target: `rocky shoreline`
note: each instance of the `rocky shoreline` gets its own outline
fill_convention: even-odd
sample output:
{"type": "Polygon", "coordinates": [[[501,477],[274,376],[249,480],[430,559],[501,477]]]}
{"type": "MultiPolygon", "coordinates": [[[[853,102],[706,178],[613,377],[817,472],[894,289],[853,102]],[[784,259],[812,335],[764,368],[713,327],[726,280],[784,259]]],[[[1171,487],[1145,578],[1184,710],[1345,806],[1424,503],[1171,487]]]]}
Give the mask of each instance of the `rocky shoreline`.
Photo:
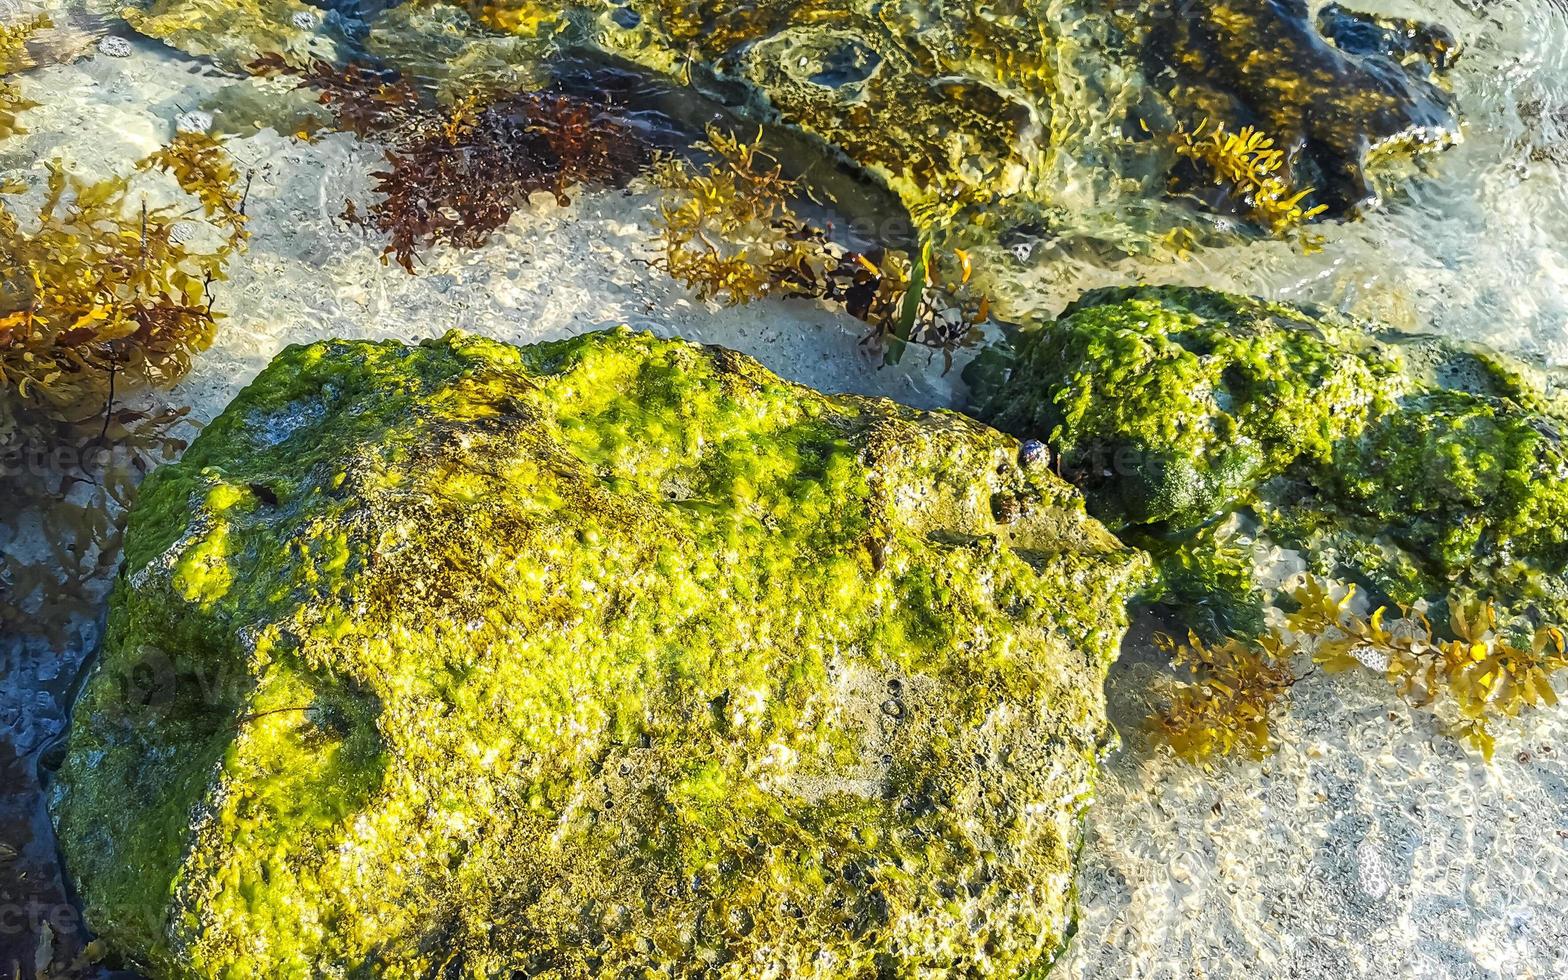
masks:
{"type": "MultiPolygon", "coordinates": [[[[1085,146],[1115,146],[1124,188],[1164,137],[1177,141],[1141,181],[1162,216],[1123,255],[1141,256],[1196,214],[1233,237],[1215,249],[1334,248],[1305,236],[1318,199],[1340,216],[1424,193],[1411,161],[1457,139],[1456,33],[1389,16],[1302,11],[1271,72],[1369,70],[1392,102],[1350,98],[1329,129],[1290,128],[1212,32],[1253,7],[1206,4],[1180,54],[1182,94],[1140,134],[1029,144],[1030,126],[1071,134],[1083,91],[1019,62],[1001,87],[985,42],[954,62],[940,48],[887,48],[859,7],[819,36],[786,5],[739,14],[720,6],[358,11],[161,3],[130,18],[140,31],[236,71],[263,55],[387,58],[458,106],[470,81],[522,86],[540,51],[590,44],[688,83],[737,119],[762,119],[784,167],[828,154],[891,190],[925,249],[833,242],[811,214],[763,230],[827,272],[766,270],[785,299],[720,312],[640,266],[669,199],[643,185],[505,213],[479,252],[423,245],[417,276],[375,270],[379,243],[338,214],[338,199],[362,199],[376,146],[324,130],[300,145],[257,125],[344,127],[343,97],[212,75],[164,96],[195,127],[232,128],[253,237],[230,282],[244,316],[173,393],[211,425],[139,494],[101,656],[50,759],[59,839],[97,945],[72,966],[88,932],[32,922],[0,948],[68,976],[107,961],[164,976],[329,975],[349,969],[586,975],[658,964],[680,976],[814,970],[829,975],[1121,975],[1124,970],[1376,975],[1383,962],[1450,976],[1550,967],[1552,880],[1564,807],[1550,701],[1563,650],[1562,411],[1553,373],[1464,341],[1417,337],[1325,308],[1173,286],[1097,290],[1045,315],[1015,265],[1074,266],[1087,248],[1060,177],[1083,164],[1085,146]],[[1218,165],[1202,119],[1269,128],[1282,138],[1277,196],[1196,192],[1218,165]],[[969,411],[989,424],[791,385],[742,355],[624,333],[584,333],[625,321],[753,352],[786,378],[969,411]],[[954,347],[877,370],[880,353],[941,336],[948,301],[967,330],[992,314],[1016,320],[981,353],[954,347]],[[908,105],[957,98],[875,129],[811,98],[875,103],[897,90],[908,105]],[[330,342],[273,353],[284,339],[434,336],[453,324],[520,341],[330,342]],[[1233,745],[1262,757],[1184,771],[1157,739],[1178,747],[1233,745]],[[1470,940],[1397,935],[1372,921],[1482,923],[1470,940]],[[855,297],[913,282],[916,299],[873,319],[855,297]],[[928,131],[953,139],[945,164],[899,158],[928,131]],[[610,513],[662,531],[584,539],[610,513]],[[966,121],[938,110],[987,104],[975,85],[1012,104],[966,121]],[[1154,649],[1159,631],[1175,633],[1180,684],[1154,649]],[[315,264],[328,293],[286,291],[315,264]],[[613,882],[642,901],[603,905],[613,882]],[[1300,879],[1259,880],[1278,859],[1300,879]]],[[[1029,15],[1096,49],[1102,84],[1172,39],[1126,11],[1080,19],[1055,8],[1029,15]]],[[[1003,44],[1028,22],[924,24],[922,45],[958,29],[1003,44]]],[[[97,162],[143,157],[165,138],[131,128],[97,162]]],[[[43,129],[19,137],[36,153],[73,143],[43,129]]],[[[105,79],[107,63],[23,77],[105,79]]],[[[20,118],[62,119],[68,99],[20,118]]],[[[34,829],[25,874],[46,850],[34,829]]]]}

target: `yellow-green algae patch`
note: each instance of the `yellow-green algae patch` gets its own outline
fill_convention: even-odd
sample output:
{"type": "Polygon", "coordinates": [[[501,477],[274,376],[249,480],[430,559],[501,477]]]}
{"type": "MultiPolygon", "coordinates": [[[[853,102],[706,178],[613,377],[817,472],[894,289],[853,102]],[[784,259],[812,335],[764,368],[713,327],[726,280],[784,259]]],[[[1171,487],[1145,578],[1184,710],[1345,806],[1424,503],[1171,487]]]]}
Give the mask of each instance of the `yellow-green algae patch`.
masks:
{"type": "Polygon", "coordinates": [[[965,418],[788,385],[740,354],[617,331],[521,349],[460,334],[418,345],[327,342],[285,350],[174,464],[151,476],[134,511],[102,658],[81,696],[53,803],[63,850],[94,929],[156,977],[1021,976],[1044,970],[1071,927],[1073,853],[1106,730],[1101,682],[1124,629],[1124,599],[1144,582],[1147,564],[1086,515],[1076,493],[1041,467],[1020,469],[1016,442],[965,418]]]}
{"type": "Polygon", "coordinates": [[[1437,613],[1448,597],[1494,599],[1502,613],[1536,625],[1568,618],[1568,450],[1562,445],[1568,410],[1549,381],[1494,353],[1400,335],[1319,309],[1304,309],[1200,289],[1143,287],[1087,293],[1054,322],[1037,325],[978,358],[968,376],[978,397],[977,414],[1007,431],[1050,442],[1067,473],[1084,487],[1091,511],[1125,536],[1161,554],[1167,586],[1200,621],[1243,623],[1260,599],[1248,572],[1214,540],[1214,523],[1237,511],[1263,538],[1302,551],[1314,572],[1357,582],[1379,602],[1406,606],[1425,601],[1437,613]]]}

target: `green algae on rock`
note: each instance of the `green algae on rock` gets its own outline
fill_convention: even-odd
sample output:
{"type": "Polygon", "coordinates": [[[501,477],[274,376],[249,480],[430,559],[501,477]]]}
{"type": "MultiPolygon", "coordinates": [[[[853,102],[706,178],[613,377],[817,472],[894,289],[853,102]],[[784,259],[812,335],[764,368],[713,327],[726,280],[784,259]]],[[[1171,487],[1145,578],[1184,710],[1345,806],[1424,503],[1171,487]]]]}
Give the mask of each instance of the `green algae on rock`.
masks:
{"type": "Polygon", "coordinates": [[[1416,340],[1332,314],[1197,289],[1145,287],[1087,293],[1058,319],[980,356],[969,373],[979,416],[1014,434],[1047,440],[1060,455],[1064,472],[1084,487],[1090,510],[1128,538],[1165,557],[1167,587],[1182,593],[1180,604],[1220,608],[1224,622],[1245,622],[1260,598],[1248,574],[1214,550],[1212,523],[1239,508],[1269,541],[1301,550],[1315,572],[1358,580],[1384,602],[1440,604],[1450,597],[1496,599],[1504,612],[1538,621],[1568,620],[1568,452],[1563,448],[1564,407],[1543,379],[1499,356],[1436,340],[1416,340]]]}
{"type": "Polygon", "coordinates": [[[325,342],[286,350],[200,436],[181,461],[151,475],[133,513],[103,654],[80,699],[52,810],[92,928],[158,977],[473,976],[1033,975],[1043,970],[1071,929],[1073,852],[1107,730],[1101,684],[1125,626],[1124,599],[1145,581],[1147,562],[1086,515],[1077,493],[1039,466],[1019,467],[1017,442],[965,418],[856,397],[829,397],[780,380],[743,355],[619,330],[521,349],[460,334],[418,345],[325,342]]]}
{"type": "Polygon", "coordinates": [[[1339,440],[1358,431],[1380,404],[1399,391],[1395,363],[1355,326],[1314,318],[1290,307],[1202,290],[1165,289],[1128,291],[1111,289],[1086,293],[1048,327],[1025,333],[1012,353],[994,349],[971,373],[979,416],[1008,432],[1045,439],[1063,456],[1064,467],[1081,475],[1096,514],[1116,527],[1163,523],[1184,526],[1200,523],[1303,456],[1325,460],[1339,440]],[[1007,376],[987,382],[983,372],[1000,358],[1008,360],[1007,376]]]}

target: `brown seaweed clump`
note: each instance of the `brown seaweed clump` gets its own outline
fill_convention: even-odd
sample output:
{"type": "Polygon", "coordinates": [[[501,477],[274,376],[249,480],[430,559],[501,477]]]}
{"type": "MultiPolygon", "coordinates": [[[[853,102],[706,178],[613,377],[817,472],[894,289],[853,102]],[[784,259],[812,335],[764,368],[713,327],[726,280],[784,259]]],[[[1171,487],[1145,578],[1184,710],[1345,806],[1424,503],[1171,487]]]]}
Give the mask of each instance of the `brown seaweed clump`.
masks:
{"type": "Polygon", "coordinates": [[[326,60],[316,59],[302,65],[291,63],[281,53],[272,52],[255,59],[247,67],[253,74],[264,77],[290,77],[298,80],[298,87],[317,92],[319,104],[331,110],[340,129],[364,137],[397,131],[412,124],[427,113],[420,92],[397,74],[358,63],[340,66],[326,60]]]}
{"type": "Polygon", "coordinates": [[[386,154],[388,169],[374,173],[380,198],[363,213],[350,201],[344,217],[388,235],[386,254],[411,273],[418,249],[441,243],[460,248],[478,248],[537,192],[548,192],[563,206],[569,202],[568,190],[579,184],[618,186],[649,166],[653,154],[647,142],[621,118],[609,101],[556,91],[530,91],[469,97],[443,110],[426,104],[417,91],[393,72],[356,64],[340,67],[321,61],[297,68],[275,53],[254,61],[250,67],[259,74],[296,76],[301,86],[318,90],[321,103],[334,111],[342,128],[362,136],[383,135],[393,144],[386,154]]]}
{"type": "Polygon", "coordinates": [[[440,243],[462,248],[478,248],[538,191],[551,194],[562,207],[570,202],[569,188],[584,184],[617,185],[645,168],[651,159],[650,149],[605,106],[579,97],[547,92],[521,92],[482,102],[464,102],[415,140],[387,152],[388,170],[374,173],[381,199],[370,207],[364,223],[390,236],[387,253],[411,273],[417,249],[440,243]]]}

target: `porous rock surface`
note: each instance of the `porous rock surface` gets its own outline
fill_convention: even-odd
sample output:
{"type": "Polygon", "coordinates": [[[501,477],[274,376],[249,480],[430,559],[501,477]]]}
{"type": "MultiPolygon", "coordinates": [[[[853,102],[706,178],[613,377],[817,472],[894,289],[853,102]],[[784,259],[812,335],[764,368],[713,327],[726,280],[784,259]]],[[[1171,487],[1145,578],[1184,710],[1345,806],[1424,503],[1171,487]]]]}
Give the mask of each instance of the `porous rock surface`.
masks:
{"type": "MultiPolygon", "coordinates": [[[[1037,324],[981,356],[969,370],[979,416],[1020,437],[1045,440],[1059,454],[1063,472],[1084,487],[1090,510],[1120,533],[1158,551],[1173,549],[1182,563],[1214,559],[1201,552],[1204,530],[1228,513],[1239,513],[1275,543],[1304,552],[1315,572],[1359,583],[1388,604],[1442,603],[1452,597],[1497,601],[1504,613],[1552,623],[1568,616],[1568,454],[1562,439],[1568,411],[1553,379],[1522,363],[1480,348],[1408,335],[1334,314],[1203,289],[1137,286],[1086,293],[1053,322],[1037,324]]],[[[1201,576],[1194,602],[1215,602],[1216,580],[1201,576]]]]}
{"type": "Polygon", "coordinates": [[[1044,971],[1071,929],[1074,851],[1106,734],[1102,684],[1125,627],[1124,599],[1144,582],[1147,563],[1085,514],[1078,494],[1042,467],[1019,468],[1017,443],[966,418],[857,397],[829,397],[780,380],[743,355],[619,330],[521,348],[456,333],[421,345],[330,341],[286,349],[174,463],[149,478],[133,514],[105,647],[80,699],[52,803],[62,848],[93,928],[154,977],[434,976],[1019,976],[1044,971]]]}

